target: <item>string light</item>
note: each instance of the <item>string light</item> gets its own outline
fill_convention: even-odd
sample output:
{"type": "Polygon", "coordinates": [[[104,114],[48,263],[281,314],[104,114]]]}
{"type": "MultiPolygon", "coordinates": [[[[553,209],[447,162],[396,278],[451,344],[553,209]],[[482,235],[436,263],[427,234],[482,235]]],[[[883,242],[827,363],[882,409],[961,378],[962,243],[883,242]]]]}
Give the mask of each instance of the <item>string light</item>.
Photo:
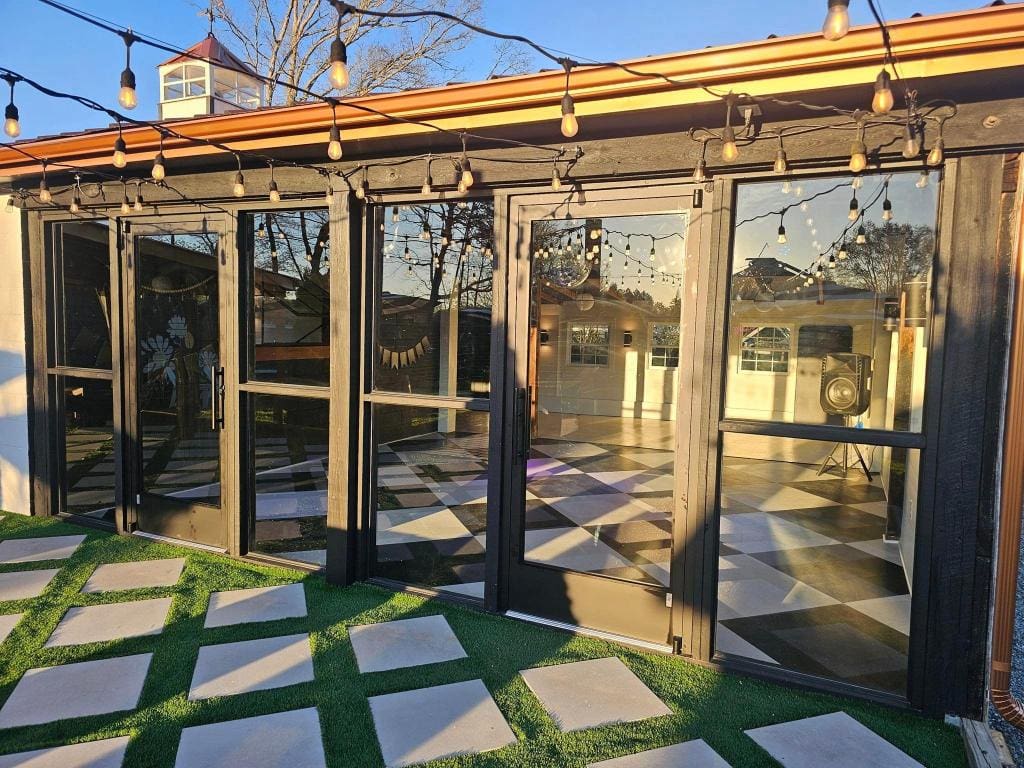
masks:
{"type": "Polygon", "coordinates": [[[21,134],[19,109],[14,102],[14,90],[16,79],[12,76],[4,76],[10,87],[10,100],[5,109],[4,131],[8,137],[16,138],[21,134]]]}
{"type": "Polygon", "coordinates": [[[271,162],[269,165],[270,169],[271,177],[268,188],[268,199],[270,203],[281,203],[281,195],[276,181],[274,177],[274,166],[271,162]]]}
{"type": "Polygon", "coordinates": [[[739,153],[734,129],[727,123],[723,131],[721,156],[723,161],[729,163],[735,162],[738,159],[739,153]]]}
{"type": "Polygon", "coordinates": [[[904,129],[903,134],[903,148],[902,153],[904,158],[911,159],[918,157],[921,151],[921,143],[916,131],[910,121],[909,117],[904,129]]]}
{"type": "Polygon", "coordinates": [[[44,160],[41,164],[42,168],[42,177],[39,184],[38,197],[42,204],[50,204],[52,201],[52,194],[49,189],[46,174],[46,163],[44,160]]]}
{"type": "Polygon", "coordinates": [[[347,48],[341,37],[341,23],[343,12],[339,10],[337,18],[336,35],[330,46],[329,63],[329,79],[333,87],[339,90],[344,90],[348,88],[350,83],[350,75],[347,64],[347,48]]]}
{"type": "Polygon", "coordinates": [[[563,183],[557,164],[553,160],[552,167],[551,187],[552,191],[557,192],[562,189],[563,183]]]}
{"type": "Polygon", "coordinates": [[[784,148],[782,136],[780,133],[779,138],[779,148],[777,152],[773,167],[774,174],[780,175],[785,174],[788,170],[788,161],[787,154],[784,148]]]}
{"type": "Polygon", "coordinates": [[[828,0],[828,9],[822,29],[822,33],[826,40],[834,41],[842,38],[849,32],[850,22],[848,8],[850,0],[828,0]]]}
{"type": "Polygon", "coordinates": [[[850,221],[854,221],[858,218],[859,212],[859,205],[856,193],[854,193],[849,205],[849,211],[848,218],[850,221]]]}
{"type": "Polygon", "coordinates": [[[335,201],[335,196],[333,186],[328,178],[328,180],[324,198],[326,204],[330,207],[334,205],[335,201]]]}
{"type": "Polygon", "coordinates": [[[76,173],[73,189],[72,200],[69,209],[70,213],[75,214],[79,213],[81,209],[80,178],[76,173]]]}
{"type": "Polygon", "coordinates": [[[569,59],[564,59],[563,64],[565,71],[565,90],[561,102],[561,118],[560,129],[563,136],[567,138],[572,138],[576,136],[579,129],[579,125],[575,113],[574,101],[570,91],[570,74],[574,63],[569,59]]]}
{"type": "Polygon", "coordinates": [[[853,173],[861,173],[867,166],[867,148],[864,139],[864,135],[865,127],[862,119],[858,119],[856,139],[852,142],[849,166],[849,170],[853,173]]]}
{"type": "Polygon", "coordinates": [[[433,182],[431,172],[432,157],[429,154],[426,159],[426,167],[424,179],[421,189],[421,194],[426,195],[432,194],[432,190],[433,182]]]}
{"type": "Polygon", "coordinates": [[[828,261],[828,266],[831,271],[837,268],[837,262],[835,253],[830,253],[828,261]]]}
{"type": "Polygon", "coordinates": [[[878,115],[883,115],[889,113],[892,109],[894,105],[894,97],[891,88],[891,77],[886,69],[883,67],[876,78],[874,86],[874,95],[872,101],[872,111],[878,115]]]}
{"type": "Polygon", "coordinates": [[[778,233],[777,242],[780,244],[786,244],[787,240],[786,229],[784,225],[784,219],[785,211],[780,216],[780,224],[778,228],[778,233]]]}
{"type": "Polygon", "coordinates": [[[137,186],[136,193],[134,200],[133,207],[134,211],[138,212],[142,211],[144,206],[144,202],[141,185],[141,182],[137,182],[137,186]]]}
{"type": "Polygon", "coordinates": [[[692,179],[694,183],[702,183],[707,180],[706,163],[705,156],[706,152],[707,140],[703,140],[701,143],[701,154],[695,166],[692,179]]]}
{"type": "Polygon", "coordinates": [[[362,166],[362,178],[355,190],[356,197],[360,200],[365,200],[368,194],[368,184],[366,176],[366,170],[365,166],[362,166]]]}
{"type": "Polygon", "coordinates": [[[126,57],[126,66],[120,76],[120,87],[118,97],[119,104],[126,110],[133,110],[137,105],[136,78],[131,68],[131,47],[136,38],[129,29],[121,35],[125,43],[126,57]]]}
{"type": "Polygon", "coordinates": [[[915,185],[919,189],[923,189],[927,187],[929,183],[929,170],[922,170],[920,173],[919,178],[915,185]]]}
{"type": "Polygon", "coordinates": [[[340,160],[343,155],[340,130],[337,122],[336,107],[336,103],[333,99],[330,104],[332,111],[332,123],[329,133],[329,140],[327,154],[330,159],[336,161],[340,160]]]}
{"type": "Polygon", "coordinates": [[[864,215],[862,211],[860,218],[861,222],[857,230],[855,242],[861,245],[865,244],[867,241],[866,237],[866,233],[864,225],[864,215]]]}
{"type": "Polygon", "coordinates": [[[13,213],[15,209],[14,194],[17,191],[13,189],[11,195],[9,195],[5,204],[5,213],[9,214],[13,213]]]}
{"type": "Polygon", "coordinates": [[[838,253],[839,260],[845,260],[848,256],[847,244],[845,238],[844,238],[841,243],[838,253]]]}
{"type": "Polygon", "coordinates": [[[945,144],[943,134],[944,119],[938,121],[938,135],[927,157],[926,161],[929,166],[936,167],[941,165],[944,160],[944,154],[945,144]]]}
{"type": "Polygon", "coordinates": [[[892,204],[888,196],[888,180],[885,184],[885,196],[883,202],[883,206],[882,220],[886,222],[891,221],[893,217],[892,208],[892,204]]]}
{"type": "Polygon", "coordinates": [[[132,210],[128,195],[127,183],[123,182],[123,198],[120,207],[120,211],[122,215],[129,215],[132,210]]]}
{"type": "Polygon", "coordinates": [[[158,182],[162,182],[166,178],[165,158],[163,152],[163,145],[164,137],[161,133],[158,151],[154,158],[151,174],[153,179],[158,182]]]}
{"type": "Polygon", "coordinates": [[[121,133],[121,127],[119,122],[118,127],[118,135],[114,142],[112,158],[112,163],[117,169],[122,169],[127,166],[126,149],[126,144],[121,133]]]}

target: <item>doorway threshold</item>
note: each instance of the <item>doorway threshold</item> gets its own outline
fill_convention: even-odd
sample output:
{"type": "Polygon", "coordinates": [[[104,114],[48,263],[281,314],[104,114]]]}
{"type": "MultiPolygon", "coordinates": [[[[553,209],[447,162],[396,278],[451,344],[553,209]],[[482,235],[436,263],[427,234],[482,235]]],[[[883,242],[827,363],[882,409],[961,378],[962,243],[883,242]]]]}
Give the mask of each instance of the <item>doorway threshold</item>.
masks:
{"type": "Polygon", "coordinates": [[[132,535],[168,544],[196,549],[219,554],[227,554],[227,549],[217,547],[194,542],[187,541],[152,533],[136,530],[131,533],[132,535]]]}
{"type": "Polygon", "coordinates": [[[613,642],[649,651],[672,655],[672,647],[668,644],[660,644],[603,631],[557,621],[515,611],[506,611],[503,615],[507,617],[539,625],[563,630],[575,634],[613,642]]]}

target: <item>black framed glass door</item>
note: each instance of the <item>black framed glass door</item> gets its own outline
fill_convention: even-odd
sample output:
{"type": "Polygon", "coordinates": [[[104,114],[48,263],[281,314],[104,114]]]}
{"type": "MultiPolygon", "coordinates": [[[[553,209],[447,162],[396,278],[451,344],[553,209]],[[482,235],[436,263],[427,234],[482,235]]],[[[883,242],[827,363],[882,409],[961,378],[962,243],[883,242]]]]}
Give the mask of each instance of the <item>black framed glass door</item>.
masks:
{"type": "Polygon", "coordinates": [[[209,220],[135,225],[126,234],[126,320],[127,460],[133,490],[135,526],[138,531],[221,548],[226,547],[227,538],[222,471],[225,379],[222,319],[223,228],[209,220]]]}
{"type": "Polygon", "coordinates": [[[672,595],[681,578],[673,573],[681,560],[688,412],[692,324],[686,324],[687,313],[693,309],[686,278],[697,253],[693,187],[681,186],[588,193],[584,204],[560,194],[526,200],[512,211],[517,223],[514,332],[515,390],[513,398],[508,603],[509,610],[666,645],[672,640],[672,595]]]}

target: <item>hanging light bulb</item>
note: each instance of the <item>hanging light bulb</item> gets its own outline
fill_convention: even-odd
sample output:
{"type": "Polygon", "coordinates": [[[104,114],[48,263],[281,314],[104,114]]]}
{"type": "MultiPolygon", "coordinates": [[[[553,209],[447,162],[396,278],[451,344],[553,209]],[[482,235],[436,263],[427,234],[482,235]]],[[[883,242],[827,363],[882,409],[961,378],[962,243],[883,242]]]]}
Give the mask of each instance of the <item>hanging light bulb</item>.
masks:
{"type": "Polygon", "coordinates": [[[155,181],[159,182],[164,180],[166,176],[165,159],[162,150],[155,155],[151,173],[152,176],[155,181]]]}
{"type": "Polygon", "coordinates": [[[112,162],[115,167],[120,169],[125,167],[127,165],[126,152],[126,144],[120,133],[114,143],[112,158],[112,162]]]}
{"type": "Polygon", "coordinates": [[[855,194],[850,201],[848,218],[850,221],[854,221],[858,218],[859,212],[859,203],[855,194]]]}
{"type": "Polygon", "coordinates": [[[256,236],[262,239],[266,237],[266,217],[264,217],[259,223],[256,230],[256,236]]]}
{"type": "Polygon", "coordinates": [[[865,228],[863,222],[863,215],[861,218],[861,223],[857,230],[855,242],[860,245],[866,244],[867,241],[865,228]]]}
{"type": "Polygon", "coordinates": [[[236,154],[236,158],[238,161],[239,167],[235,174],[232,191],[235,197],[244,197],[246,193],[243,173],[241,169],[241,163],[240,159],[236,154]]]}
{"type": "Polygon", "coordinates": [[[276,181],[272,178],[269,184],[269,190],[268,199],[270,203],[281,203],[281,195],[276,181]]]}
{"type": "Polygon", "coordinates": [[[904,158],[911,159],[918,157],[921,151],[921,143],[916,131],[909,121],[908,121],[904,128],[903,137],[903,148],[902,153],[904,158]]]}
{"type": "Polygon", "coordinates": [[[135,39],[130,30],[122,34],[126,48],[126,66],[120,76],[120,87],[118,97],[119,104],[126,110],[134,109],[138,104],[136,89],[136,79],[130,64],[130,56],[131,46],[135,39]]]}
{"type": "Polygon", "coordinates": [[[419,236],[420,240],[424,241],[428,241],[431,235],[431,231],[428,223],[424,221],[423,227],[421,231],[419,236]]]}
{"type": "Polygon", "coordinates": [[[924,170],[920,173],[918,181],[914,185],[919,189],[923,189],[927,187],[929,183],[929,170],[924,170]]]}
{"type": "Polygon", "coordinates": [[[574,100],[569,90],[571,69],[573,65],[570,59],[566,59],[562,62],[565,69],[565,91],[561,101],[561,118],[560,129],[563,136],[567,138],[571,138],[576,136],[579,129],[579,125],[575,113],[574,100]]]}
{"type": "Polygon", "coordinates": [[[850,22],[848,8],[850,0],[828,0],[828,9],[822,29],[822,33],[826,40],[834,41],[842,38],[849,32],[850,22]]]}
{"type": "Polygon", "coordinates": [[[854,190],[859,190],[863,185],[863,178],[860,176],[854,176],[851,182],[851,188],[854,190]]]}
{"type": "Polygon", "coordinates": [[[838,253],[839,260],[845,260],[848,256],[847,244],[845,238],[844,238],[841,243],[838,253]]]}
{"type": "Polygon", "coordinates": [[[883,208],[882,219],[887,222],[892,220],[893,216],[892,209],[892,204],[890,200],[887,195],[886,196],[883,202],[883,208]]]}
{"type": "Polygon", "coordinates": [[[143,196],[141,190],[141,181],[137,186],[136,194],[134,199],[133,208],[135,212],[140,212],[143,210],[144,204],[143,196]]]}
{"type": "Polygon", "coordinates": [[[705,182],[707,178],[706,171],[706,161],[702,156],[698,161],[694,169],[692,180],[696,183],[701,183],[705,182]]]}
{"type": "Polygon", "coordinates": [[[631,252],[630,237],[632,236],[627,236],[627,241],[624,250],[624,255],[628,258],[631,252]]]}
{"type": "Polygon", "coordinates": [[[894,99],[891,87],[891,78],[884,66],[876,78],[874,86],[874,95],[872,101],[872,111],[876,114],[880,115],[889,113],[892,109],[894,105],[894,99]]]}
{"type": "Polygon", "coordinates": [[[934,167],[941,165],[944,160],[944,139],[940,134],[933,145],[927,157],[927,165],[934,167]]]}
{"type": "Polygon", "coordinates": [[[72,214],[76,214],[80,212],[81,208],[80,181],[76,174],[71,204],[70,204],[69,209],[72,214]]]}
{"type": "Polygon", "coordinates": [[[820,261],[819,261],[816,268],[815,276],[819,281],[824,279],[824,272],[823,267],[820,261]]]}
{"type": "Polygon", "coordinates": [[[369,193],[368,183],[364,174],[364,177],[356,188],[355,193],[356,197],[360,200],[365,200],[369,193]]]}
{"type": "Polygon", "coordinates": [[[472,187],[475,181],[469,157],[464,154],[461,163],[461,168],[460,185],[466,189],[472,187]]]}
{"type": "Polygon", "coordinates": [[[14,90],[16,79],[12,76],[5,77],[10,87],[10,100],[5,109],[4,131],[6,135],[12,138],[17,138],[21,132],[19,111],[14,102],[14,90]]]}
{"type": "Polygon", "coordinates": [[[777,153],[775,161],[774,160],[773,170],[775,174],[780,175],[785,174],[788,170],[788,164],[787,155],[784,149],[780,147],[777,153]]]}
{"type": "Polygon", "coordinates": [[[336,161],[341,159],[343,155],[343,150],[341,140],[340,129],[337,123],[333,123],[329,132],[329,140],[327,153],[330,159],[336,161]]]}
{"type": "Polygon", "coordinates": [[[421,194],[426,195],[432,194],[432,185],[433,183],[431,173],[431,163],[432,159],[429,154],[426,160],[426,167],[424,179],[421,189],[421,194]]]}
{"type": "Polygon", "coordinates": [[[736,140],[735,132],[731,125],[727,124],[723,131],[721,156],[723,161],[729,163],[735,162],[738,158],[739,152],[736,140]]]}
{"type": "Polygon", "coordinates": [[[46,165],[44,161],[42,165],[42,177],[39,184],[38,195],[39,199],[42,204],[50,204],[52,201],[52,194],[49,189],[46,174],[46,165]]]}
{"type": "Polygon", "coordinates": [[[778,229],[778,233],[777,242],[780,244],[786,244],[787,240],[786,229],[784,225],[780,224],[778,229]]]}
{"type": "Polygon", "coordinates": [[[127,191],[127,187],[125,184],[123,198],[120,207],[120,211],[122,215],[127,215],[131,213],[132,209],[128,196],[127,191]]]}
{"type": "Polygon", "coordinates": [[[864,139],[864,124],[862,120],[858,118],[856,139],[851,143],[851,151],[849,165],[849,170],[853,173],[858,174],[866,168],[868,163],[867,154],[867,148],[864,139]]]}
{"type": "Polygon", "coordinates": [[[781,190],[782,194],[790,194],[792,190],[792,183],[787,179],[782,183],[781,190]]]}
{"type": "Polygon", "coordinates": [[[832,270],[837,268],[837,263],[836,256],[833,251],[829,256],[828,265],[829,269],[832,270]]]}
{"type": "Polygon", "coordinates": [[[551,187],[552,191],[557,192],[561,190],[563,185],[561,176],[557,164],[553,164],[551,182],[551,187]]]}
{"type": "Polygon", "coordinates": [[[329,58],[329,79],[333,87],[339,90],[348,89],[350,82],[350,75],[347,64],[347,47],[340,37],[340,28],[341,16],[339,12],[337,37],[331,42],[329,58]]]}

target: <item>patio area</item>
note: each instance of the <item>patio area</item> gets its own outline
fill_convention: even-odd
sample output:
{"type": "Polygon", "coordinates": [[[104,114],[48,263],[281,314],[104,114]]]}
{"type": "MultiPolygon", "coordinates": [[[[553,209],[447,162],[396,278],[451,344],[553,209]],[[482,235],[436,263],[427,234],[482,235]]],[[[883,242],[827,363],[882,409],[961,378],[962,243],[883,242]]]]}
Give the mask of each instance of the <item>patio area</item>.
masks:
{"type": "Polygon", "coordinates": [[[322,579],[128,537],[119,538],[57,521],[5,515],[0,519],[0,635],[3,647],[0,687],[0,766],[238,766],[269,767],[450,765],[555,766],[716,766],[965,766],[958,732],[943,724],[895,710],[718,674],[683,661],[549,630],[455,606],[364,586],[330,588],[322,579]]]}

